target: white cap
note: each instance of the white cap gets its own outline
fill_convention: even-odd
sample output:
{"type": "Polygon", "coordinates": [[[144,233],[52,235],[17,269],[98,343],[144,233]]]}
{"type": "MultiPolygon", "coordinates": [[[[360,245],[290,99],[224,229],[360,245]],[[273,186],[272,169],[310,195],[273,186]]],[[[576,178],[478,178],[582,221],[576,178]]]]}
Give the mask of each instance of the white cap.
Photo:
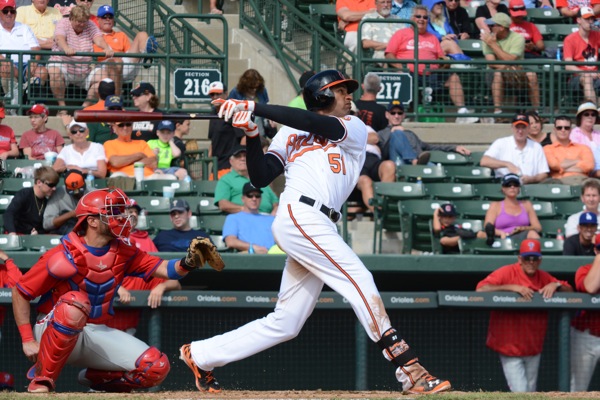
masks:
{"type": "Polygon", "coordinates": [[[78,122],[73,119],[69,124],[68,123],[67,129],[71,129],[74,126],[79,126],[83,128],[87,129],[87,124],[82,122],[78,122]]]}
{"type": "Polygon", "coordinates": [[[216,93],[220,94],[224,92],[224,88],[223,83],[219,81],[216,81],[209,84],[209,89],[208,94],[216,93]]]}

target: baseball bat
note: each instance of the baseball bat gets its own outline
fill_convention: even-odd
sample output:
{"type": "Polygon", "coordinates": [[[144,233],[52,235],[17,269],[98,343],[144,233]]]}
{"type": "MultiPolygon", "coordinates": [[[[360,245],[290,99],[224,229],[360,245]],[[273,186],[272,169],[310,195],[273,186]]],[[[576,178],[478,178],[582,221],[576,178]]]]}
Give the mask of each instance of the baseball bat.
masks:
{"type": "Polygon", "coordinates": [[[74,119],[79,122],[127,122],[148,121],[171,120],[185,120],[189,119],[196,120],[215,119],[220,118],[216,115],[212,114],[188,113],[173,113],[151,112],[127,111],[111,110],[101,111],[79,110],[75,112],[74,119]]]}

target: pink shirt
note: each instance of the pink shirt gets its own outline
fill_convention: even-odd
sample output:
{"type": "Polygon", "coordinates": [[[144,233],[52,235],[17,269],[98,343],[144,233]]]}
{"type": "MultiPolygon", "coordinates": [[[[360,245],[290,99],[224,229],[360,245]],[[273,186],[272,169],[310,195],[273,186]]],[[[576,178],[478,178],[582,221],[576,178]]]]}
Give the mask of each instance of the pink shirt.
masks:
{"type": "MultiPolygon", "coordinates": [[[[102,37],[102,34],[98,27],[92,22],[88,21],[80,34],[75,33],[69,18],[63,18],[57,23],[55,31],[55,36],[64,36],[69,47],[73,48],[78,52],[93,52],[93,39],[98,36],[102,37]]],[[[69,62],[80,61],[84,63],[66,64],[68,72],[79,76],[88,74],[93,66],[88,62],[92,61],[92,57],[88,56],[52,56],[49,61],[65,61],[69,62]]],[[[52,49],[54,51],[63,52],[55,42],[52,49]]]]}
{"type": "Polygon", "coordinates": [[[12,143],[17,143],[13,129],[7,125],[0,125],[0,153],[10,151],[12,143]]]}
{"type": "MultiPolygon", "coordinates": [[[[386,54],[391,53],[398,59],[414,59],[414,50],[415,48],[413,27],[398,30],[391,38],[385,51],[386,54]]],[[[418,60],[436,60],[444,56],[439,40],[432,34],[427,32],[418,36],[418,60]]],[[[426,64],[418,64],[418,71],[419,75],[423,75],[426,64]]],[[[414,64],[408,63],[408,68],[412,73],[414,70],[414,64]]],[[[435,69],[439,68],[439,64],[432,64],[429,69],[435,69]]]]}
{"type": "Polygon", "coordinates": [[[31,158],[40,160],[44,158],[44,154],[49,151],[58,152],[57,147],[64,145],[64,140],[58,131],[50,129],[42,133],[37,133],[32,130],[27,131],[23,133],[19,145],[19,149],[31,148],[31,158]]]}

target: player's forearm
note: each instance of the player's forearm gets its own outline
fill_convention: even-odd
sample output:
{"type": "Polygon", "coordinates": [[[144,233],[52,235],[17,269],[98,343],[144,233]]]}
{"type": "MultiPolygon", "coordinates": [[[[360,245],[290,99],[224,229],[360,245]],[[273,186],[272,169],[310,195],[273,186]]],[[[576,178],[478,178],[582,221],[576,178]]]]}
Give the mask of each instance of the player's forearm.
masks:
{"type": "MultiPolygon", "coordinates": [[[[30,302],[24,298],[16,287],[12,287],[12,299],[13,311],[15,320],[17,327],[26,327],[28,324],[30,327],[30,302]]],[[[22,337],[23,341],[29,340],[27,337],[22,337]]]]}
{"type": "Polygon", "coordinates": [[[250,179],[254,186],[262,188],[268,185],[278,176],[283,172],[283,166],[279,160],[277,160],[275,156],[263,153],[260,137],[258,136],[251,138],[247,138],[247,166],[250,179]]]}

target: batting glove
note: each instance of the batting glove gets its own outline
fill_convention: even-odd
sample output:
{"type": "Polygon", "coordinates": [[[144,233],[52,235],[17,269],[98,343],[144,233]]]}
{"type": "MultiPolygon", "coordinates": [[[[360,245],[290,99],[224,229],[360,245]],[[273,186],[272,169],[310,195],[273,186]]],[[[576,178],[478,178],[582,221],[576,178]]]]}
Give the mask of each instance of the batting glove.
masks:
{"type": "Polygon", "coordinates": [[[252,112],[248,111],[242,111],[235,113],[232,122],[232,126],[238,128],[242,129],[248,137],[255,137],[259,135],[258,125],[253,121],[253,116],[252,112]]]}
{"type": "Polygon", "coordinates": [[[254,111],[255,103],[254,101],[228,99],[222,103],[218,113],[218,116],[226,121],[230,120],[233,115],[238,112],[245,111],[254,111]]]}

